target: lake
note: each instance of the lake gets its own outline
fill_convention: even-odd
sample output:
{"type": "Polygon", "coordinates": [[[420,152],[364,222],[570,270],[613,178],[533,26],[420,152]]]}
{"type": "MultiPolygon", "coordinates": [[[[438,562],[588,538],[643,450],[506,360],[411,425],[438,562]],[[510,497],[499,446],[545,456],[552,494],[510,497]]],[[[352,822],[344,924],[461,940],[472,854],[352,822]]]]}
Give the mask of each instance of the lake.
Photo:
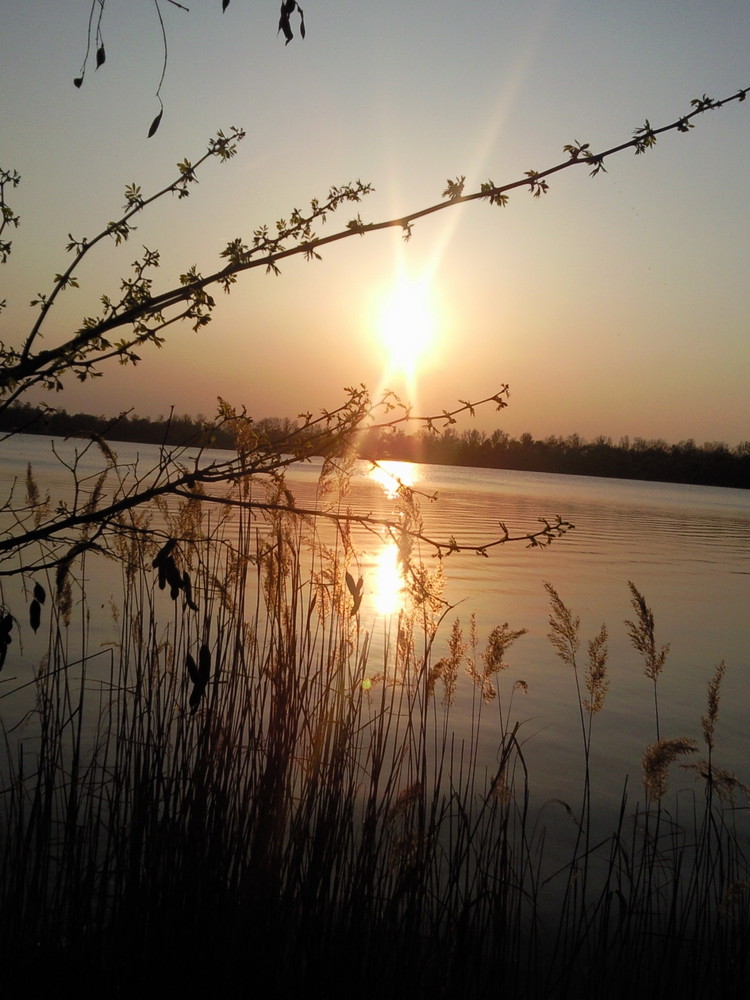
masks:
{"type": "MultiPolygon", "coordinates": [[[[538,529],[538,518],[570,520],[576,528],[546,548],[530,548],[516,541],[490,550],[488,559],[472,553],[455,553],[445,560],[445,600],[451,605],[435,647],[435,657],[444,655],[452,623],[458,616],[468,630],[470,616],[476,616],[480,653],[492,627],[507,622],[510,628],[529,630],[507,653],[508,669],[499,676],[500,704],[506,706],[517,681],[526,681],[528,691],[514,691],[510,723],[519,720],[535,798],[576,798],[581,786],[582,764],[580,725],[572,670],[557,658],[548,640],[548,602],[543,583],[550,581],[570,610],[581,618],[581,669],[585,668],[587,643],[605,622],[609,630],[608,692],[603,712],[593,720],[592,778],[603,813],[616,809],[627,776],[632,795],[639,794],[642,750],[654,740],[653,687],[627,637],[625,619],[633,617],[627,581],[632,580],[655,613],[657,643],[671,645],[659,686],[661,736],[701,738],[701,715],[705,712],[707,684],[720,660],[726,661],[715,761],[750,783],[747,712],[750,688],[750,491],[493,470],[383,463],[405,483],[437,500],[421,500],[425,534],[445,542],[453,534],[459,543],[484,544],[499,536],[501,520],[512,534],[538,529]]],[[[365,588],[360,621],[373,638],[374,672],[380,646],[399,609],[398,562],[371,533],[354,535],[365,588]]],[[[19,436],[3,446],[2,482],[5,494],[16,477],[22,491],[27,461],[32,463],[40,486],[54,497],[70,498],[68,476],[42,436],[19,436]]],[[[34,637],[26,626],[22,643],[11,646],[0,686],[0,713],[7,729],[30,707],[10,693],[29,679],[42,654],[44,628],[34,637]]],[[[394,480],[358,462],[346,502],[355,513],[394,516],[394,480]]],[[[116,601],[120,575],[107,563],[88,570],[102,615],[92,618],[91,650],[110,637],[109,597],[116,601]]],[[[291,468],[287,483],[300,504],[314,503],[320,460],[291,468]]],[[[159,451],[151,445],[116,444],[119,460],[146,469],[155,464],[159,451]]],[[[481,750],[491,770],[497,750],[496,703],[488,707],[481,750]]],[[[2,600],[12,609],[22,606],[22,582],[13,576],[3,583],[2,600]]],[[[458,688],[458,724],[473,711],[469,679],[458,688]]],[[[83,442],[55,440],[56,454],[70,462],[83,442]]],[[[102,456],[93,449],[80,462],[81,474],[95,473],[102,456]]],[[[691,778],[673,767],[671,782],[691,786],[691,778]]]]}

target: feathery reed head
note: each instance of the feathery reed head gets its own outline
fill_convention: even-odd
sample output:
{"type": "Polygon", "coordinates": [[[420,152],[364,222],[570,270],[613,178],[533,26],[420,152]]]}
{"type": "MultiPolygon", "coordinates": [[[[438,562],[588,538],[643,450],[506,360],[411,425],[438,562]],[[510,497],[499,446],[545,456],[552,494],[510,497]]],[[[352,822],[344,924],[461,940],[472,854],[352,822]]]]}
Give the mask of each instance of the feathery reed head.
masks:
{"type": "Polygon", "coordinates": [[[428,676],[428,696],[433,694],[434,686],[439,678],[443,683],[443,704],[447,707],[452,706],[455,691],[459,668],[467,647],[466,643],[463,638],[463,632],[460,621],[456,619],[453,624],[449,641],[449,656],[442,658],[431,667],[428,676]]]}
{"type": "Polygon", "coordinates": [[[657,651],[654,632],[654,617],[644,598],[632,582],[628,580],[628,585],[632,595],[631,602],[636,615],[636,621],[626,620],[625,624],[628,628],[628,634],[632,644],[644,659],[646,676],[655,682],[663,667],[670,647],[668,643],[657,651]]]}
{"type": "Polygon", "coordinates": [[[548,637],[558,656],[566,663],[575,667],[575,657],[580,645],[579,631],[580,627],[580,618],[574,615],[562,601],[554,587],[546,581],[544,585],[550,599],[550,608],[549,623],[551,631],[548,633],[548,637]]]}
{"type": "Polygon", "coordinates": [[[519,638],[527,633],[528,629],[510,630],[506,621],[501,625],[495,627],[489,635],[486,649],[481,655],[483,666],[481,672],[473,663],[469,664],[468,673],[482,692],[482,697],[485,702],[491,701],[496,695],[493,679],[497,673],[508,666],[504,661],[504,655],[507,649],[519,638]]]}
{"type": "Polygon", "coordinates": [[[720,687],[725,671],[725,662],[721,661],[717,666],[713,677],[708,685],[707,714],[701,717],[702,728],[705,741],[710,753],[714,747],[714,731],[718,719],[720,696],[720,687]]]}
{"type": "Polygon", "coordinates": [[[721,801],[729,805],[735,806],[735,796],[739,795],[745,799],[746,805],[750,805],[750,788],[745,784],[733,773],[706,760],[701,760],[694,764],[682,765],[684,769],[692,771],[697,778],[703,778],[710,786],[712,791],[716,793],[721,801]]]}
{"type": "Polygon", "coordinates": [[[507,621],[501,625],[494,627],[489,636],[486,649],[482,656],[486,672],[494,673],[506,668],[507,665],[504,661],[505,652],[516,640],[527,633],[528,629],[513,630],[509,629],[507,621]]]}
{"type": "Polygon", "coordinates": [[[609,686],[606,670],[608,654],[608,648],[607,644],[608,636],[606,625],[602,624],[598,634],[588,644],[588,654],[589,660],[586,675],[586,686],[590,696],[583,701],[584,709],[593,714],[598,712],[603,708],[605,695],[609,686]]]}
{"type": "Polygon", "coordinates": [[[667,789],[667,777],[669,765],[679,756],[696,751],[697,747],[694,740],[685,738],[662,739],[651,745],[644,751],[642,761],[644,776],[644,785],[648,799],[656,802],[661,800],[667,789]]]}

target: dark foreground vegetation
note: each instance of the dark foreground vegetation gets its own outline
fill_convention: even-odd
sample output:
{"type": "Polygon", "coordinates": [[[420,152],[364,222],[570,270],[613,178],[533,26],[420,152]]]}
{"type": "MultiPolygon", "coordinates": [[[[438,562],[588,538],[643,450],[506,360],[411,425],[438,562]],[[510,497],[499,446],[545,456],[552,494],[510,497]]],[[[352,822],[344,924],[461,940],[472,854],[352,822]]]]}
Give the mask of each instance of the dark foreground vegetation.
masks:
{"type": "Polygon", "coordinates": [[[503,672],[508,650],[522,635],[501,624],[480,638],[470,623],[445,624],[439,574],[428,573],[411,552],[410,599],[378,656],[360,621],[356,556],[349,533],[340,526],[322,541],[314,524],[277,509],[209,525],[200,500],[165,511],[161,540],[122,535],[122,591],[109,610],[81,584],[91,565],[38,575],[28,611],[44,652],[32,670],[17,659],[16,622],[3,617],[4,673],[2,714],[0,904],[0,966],[7,997],[73,989],[76,996],[244,996],[464,998],[745,998],[750,984],[750,894],[743,784],[716,764],[715,751],[722,666],[711,681],[702,740],[659,738],[658,681],[667,653],[654,642],[653,615],[634,586],[630,634],[653,688],[656,741],[644,751],[644,789],[633,783],[605,837],[594,836],[588,762],[597,756],[591,718],[605,707],[608,639],[604,628],[580,655],[579,622],[550,585],[550,641],[570,673],[571,695],[579,704],[584,776],[580,799],[539,811],[503,672]],[[697,783],[687,810],[666,791],[668,768],[679,759],[692,763],[697,783]],[[112,616],[112,641],[102,646],[91,637],[89,613],[112,616]],[[459,699],[469,706],[470,728],[453,723],[459,699]],[[489,732],[495,752],[488,762],[479,751],[489,732]],[[549,857],[549,841],[564,845],[564,860],[549,857]],[[556,813],[569,834],[562,841],[554,831],[556,813]]]}
{"type": "MultiPolygon", "coordinates": [[[[474,429],[457,432],[451,426],[408,434],[401,431],[385,430],[363,435],[359,446],[362,457],[422,462],[432,464],[505,469],[750,489],[750,440],[731,448],[722,442],[706,442],[698,446],[692,439],[674,444],[659,440],[621,438],[618,444],[603,436],[589,442],[576,435],[538,440],[526,432],[517,439],[498,429],[490,434],[474,429]]],[[[0,412],[0,433],[16,432],[85,437],[98,433],[109,440],[170,445],[201,445],[232,450],[236,443],[231,428],[215,426],[203,419],[184,415],[152,420],[127,414],[114,419],[80,413],[46,412],[29,405],[19,405],[0,412]]],[[[289,419],[265,418],[255,422],[255,429],[272,445],[286,439],[296,423],[289,419]]]]}

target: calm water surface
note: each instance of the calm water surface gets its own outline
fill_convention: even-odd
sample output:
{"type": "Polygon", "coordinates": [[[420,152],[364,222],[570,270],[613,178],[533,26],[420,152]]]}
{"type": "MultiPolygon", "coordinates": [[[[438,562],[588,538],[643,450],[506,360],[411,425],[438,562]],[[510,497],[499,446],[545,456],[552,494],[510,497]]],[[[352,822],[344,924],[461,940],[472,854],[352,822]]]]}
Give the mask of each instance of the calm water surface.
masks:
{"type": "MultiPolygon", "coordinates": [[[[633,581],[655,612],[657,642],[671,646],[659,687],[662,737],[701,737],[700,717],[705,711],[706,685],[720,659],[727,662],[715,759],[750,784],[750,617],[750,491],[516,472],[394,463],[394,470],[410,485],[439,499],[421,503],[426,535],[480,545],[499,536],[498,522],[503,521],[512,533],[536,529],[539,518],[559,515],[575,524],[575,530],[543,550],[515,542],[491,550],[488,558],[458,553],[445,560],[445,599],[456,606],[447,617],[435,655],[442,655],[453,619],[476,615],[481,651],[490,628],[504,622],[529,631],[507,653],[509,668],[500,678],[500,700],[506,704],[516,680],[527,681],[528,694],[515,693],[511,721],[522,720],[534,792],[543,797],[576,796],[582,771],[578,714],[572,671],[556,657],[546,637],[548,608],[544,582],[551,581],[565,603],[581,618],[582,660],[585,664],[585,644],[605,621],[609,631],[609,691],[603,713],[595,718],[593,742],[594,780],[603,802],[617,803],[626,775],[637,792],[641,752],[655,738],[652,683],[644,676],[642,662],[629,644],[624,620],[632,615],[627,580],[633,581]]],[[[361,621],[375,637],[384,635],[398,605],[398,581],[381,544],[364,532],[359,539],[365,590],[361,621]]],[[[22,487],[27,461],[32,462],[41,487],[56,496],[69,487],[47,438],[25,436],[4,444],[0,477],[5,493],[16,476],[22,487]]],[[[355,512],[386,516],[394,514],[393,484],[373,479],[368,466],[360,463],[346,502],[355,512]]],[[[313,502],[320,463],[292,467],[288,483],[301,504],[313,502]]],[[[31,636],[21,655],[6,665],[0,692],[7,692],[11,673],[19,682],[30,676],[36,652],[31,636]]],[[[119,458],[144,470],[155,462],[158,450],[149,445],[116,445],[119,458]]],[[[485,730],[483,751],[491,768],[497,745],[496,731],[491,724],[485,730]]],[[[20,591],[19,580],[4,583],[4,600],[12,608],[20,591]]],[[[468,680],[459,698],[458,713],[470,711],[471,700],[468,680]]],[[[116,573],[99,581],[103,599],[109,585],[114,596],[120,575],[116,573]]],[[[57,453],[71,460],[77,444],[56,440],[57,453]]],[[[7,725],[8,699],[0,702],[0,713],[7,725]]],[[[94,470],[100,456],[93,453],[84,459],[94,470]]],[[[674,768],[674,783],[691,781],[674,768]]]]}

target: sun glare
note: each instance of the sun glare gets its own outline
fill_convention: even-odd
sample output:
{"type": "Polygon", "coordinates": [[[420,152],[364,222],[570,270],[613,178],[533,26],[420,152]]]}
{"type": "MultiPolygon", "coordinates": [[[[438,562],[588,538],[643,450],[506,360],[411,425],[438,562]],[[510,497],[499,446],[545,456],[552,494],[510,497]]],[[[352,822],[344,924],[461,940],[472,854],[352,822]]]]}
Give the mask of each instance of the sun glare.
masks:
{"type": "Polygon", "coordinates": [[[388,541],[382,548],[376,558],[374,594],[374,603],[376,611],[382,615],[390,615],[400,610],[403,605],[405,583],[397,545],[392,541],[388,541]]]}
{"type": "Polygon", "coordinates": [[[416,480],[416,467],[414,463],[391,460],[380,460],[370,471],[368,475],[370,479],[383,487],[387,498],[392,499],[398,496],[399,485],[413,486],[416,480]]]}
{"type": "Polygon", "coordinates": [[[425,355],[434,348],[435,320],[429,299],[429,287],[427,283],[402,280],[385,301],[379,318],[378,331],[387,355],[386,368],[390,375],[402,376],[409,380],[414,380],[418,368],[425,355]]]}

